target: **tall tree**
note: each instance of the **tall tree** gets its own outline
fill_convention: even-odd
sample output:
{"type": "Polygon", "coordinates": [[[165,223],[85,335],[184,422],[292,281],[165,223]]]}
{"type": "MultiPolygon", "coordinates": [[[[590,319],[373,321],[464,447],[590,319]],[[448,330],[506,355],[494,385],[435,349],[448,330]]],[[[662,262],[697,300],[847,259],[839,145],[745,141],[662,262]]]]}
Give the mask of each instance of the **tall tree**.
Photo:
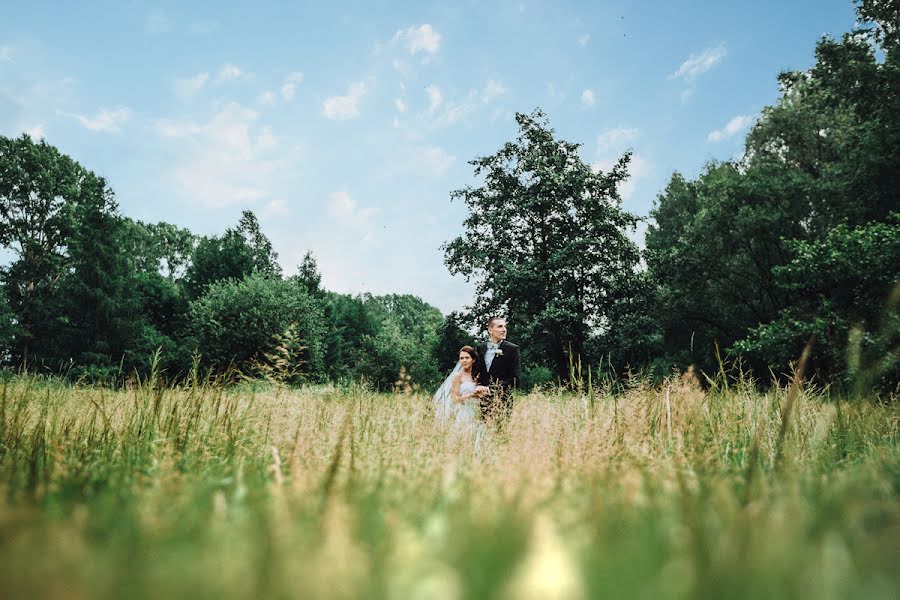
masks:
{"type": "Polygon", "coordinates": [[[625,233],[636,225],[637,218],[621,209],[617,186],[626,178],[630,154],[626,153],[609,172],[595,172],[578,154],[579,145],[555,138],[544,114],[539,109],[530,114],[516,114],[520,134],[515,141],[506,143],[497,153],[469,161],[484,184],[456,190],[451,198],[464,200],[470,214],[463,222],[465,233],[445,245],[445,262],[451,272],[476,281],[476,301],[469,315],[481,325],[486,317],[499,313],[507,315],[519,338],[526,340],[530,357],[551,364],[560,378],[568,378],[570,352],[583,356],[589,339],[608,325],[608,318],[616,300],[626,293],[639,261],[638,249],[625,233]]]}
{"type": "Polygon", "coordinates": [[[0,272],[6,288],[10,306],[18,321],[17,360],[27,365],[32,342],[57,328],[59,317],[59,284],[66,270],[66,247],[73,228],[72,208],[77,198],[82,195],[87,173],[81,166],[44,141],[35,142],[26,134],[16,140],[0,136],[0,245],[12,251],[15,259],[0,272]]]}
{"type": "Polygon", "coordinates": [[[166,222],[146,223],[125,218],[125,225],[128,231],[123,241],[125,250],[134,262],[136,271],[159,273],[173,283],[179,281],[184,277],[197,241],[197,236],[188,230],[166,222]]]}
{"type": "Polygon", "coordinates": [[[67,243],[68,267],[61,286],[65,299],[63,313],[66,323],[56,338],[55,348],[47,348],[48,355],[56,353],[62,358],[73,358],[77,363],[108,367],[118,364],[136,334],[139,318],[138,307],[135,301],[133,281],[134,271],[128,256],[121,252],[120,246],[127,230],[118,210],[112,191],[108,188],[104,179],[87,171],[82,177],[79,196],[73,206],[73,228],[67,243]]]}
{"type": "Polygon", "coordinates": [[[202,295],[206,287],[213,282],[229,279],[239,280],[253,273],[276,278],[281,277],[281,270],[271,243],[261,230],[258,222],[252,211],[244,211],[237,227],[228,229],[222,236],[205,237],[200,239],[193,253],[192,260],[185,277],[185,285],[190,297],[195,299],[202,295]]]}
{"type": "Polygon", "coordinates": [[[308,292],[312,296],[320,297],[322,293],[321,284],[321,275],[319,272],[317,263],[311,252],[307,252],[298,268],[298,272],[294,277],[308,292]]]}

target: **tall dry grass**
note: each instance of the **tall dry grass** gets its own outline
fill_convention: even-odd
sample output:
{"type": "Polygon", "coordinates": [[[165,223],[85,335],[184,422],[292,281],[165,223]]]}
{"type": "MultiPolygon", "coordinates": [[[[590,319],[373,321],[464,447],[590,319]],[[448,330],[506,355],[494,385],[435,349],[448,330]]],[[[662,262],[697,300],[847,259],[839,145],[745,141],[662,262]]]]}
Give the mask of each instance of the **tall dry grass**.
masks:
{"type": "Polygon", "coordinates": [[[492,430],[476,452],[471,440],[434,420],[427,396],[382,395],[355,388],[225,388],[198,382],[172,390],[149,381],[118,393],[17,378],[4,381],[0,403],[0,596],[11,598],[258,598],[586,598],[603,596],[645,598],[896,598],[900,531],[898,413],[894,406],[832,400],[802,389],[759,392],[744,384],[706,392],[683,382],[655,388],[636,385],[619,395],[549,391],[519,397],[509,423],[499,432],[492,430]]]}

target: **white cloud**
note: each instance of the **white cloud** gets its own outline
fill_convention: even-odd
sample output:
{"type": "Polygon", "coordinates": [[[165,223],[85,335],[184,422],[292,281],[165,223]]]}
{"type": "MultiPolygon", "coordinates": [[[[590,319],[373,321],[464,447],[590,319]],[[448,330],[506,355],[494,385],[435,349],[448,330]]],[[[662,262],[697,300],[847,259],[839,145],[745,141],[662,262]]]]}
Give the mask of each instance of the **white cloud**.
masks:
{"type": "Polygon", "coordinates": [[[394,100],[394,104],[398,112],[402,112],[400,113],[406,112],[407,108],[407,106],[403,100],[402,98],[395,98],[394,100]]]}
{"type": "Polygon", "coordinates": [[[189,98],[204,88],[210,78],[209,73],[203,72],[192,77],[175,79],[175,88],[176,94],[183,98],[189,98]]]}
{"type": "MultiPolygon", "coordinates": [[[[633,198],[640,181],[651,175],[653,171],[652,166],[641,154],[632,154],[628,167],[627,166],[628,178],[618,185],[618,191],[623,201],[628,201],[633,198]]],[[[610,159],[602,159],[591,164],[592,169],[595,173],[611,170],[618,160],[618,158],[614,160],[610,159]]]]}
{"type": "Polygon", "coordinates": [[[585,34],[580,37],[578,41],[579,45],[583,46],[587,45],[590,39],[590,34],[585,34]]]}
{"type": "Polygon", "coordinates": [[[634,195],[640,181],[652,174],[652,168],[649,162],[640,154],[633,154],[629,163],[628,168],[629,177],[621,185],[619,191],[621,196],[624,201],[629,201],[634,195]]]}
{"type": "Polygon", "coordinates": [[[597,139],[598,153],[617,152],[621,152],[625,150],[627,146],[637,138],[639,130],[635,128],[618,127],[599,133],[597,139]]]}
{"type": "Polygon", "coordinates": [[[426,87],[426,91],[429,101],[428,111],[433,113],[443,102],[443,97],[440,88],[433,84],[426,87]]]}
{"type": "Polygon", "coordinates": [[[176,188],[188,200],[210,207],[217,208],[239,203],[252,203],[262,200],[268,195],[274,174],[282,163],[276,158],[278,142],[270,128],[258,126],[259,112],[231,102],[205,123],[159,120],[154,125],[154,129],[164,137],[174,139],[182,152],[170,174],[176,188]]]}
{"type": "Polygon", "coordinates": [[[501,84],[490,78],[486,84],[482,94],[482,101],[485,103],[489,103],[500,96],[506,93],[506,88],[501,84]]]}
{"type": "Polygon", "coordinates": [[[216,83],[222,83],[238,79],[242,77],[244,73],[240,68],[230,63],[225,63],[220,69],[216,79],[216,83]]]}
{"type": "Polygon", "coordinates": [[[329,97],[323,102],[322,113],[327,118],[335,120],[346,120],[358,118],[359,114],[358,103],[365,94],[367,90],[366,86],[364,82],[355,82],[349,85],[347,95],[329,97]]]}
{"type": "Polygon", "coordinates": [[[273,106],[276,101],[276,97],[274,93],[270,91],[263,91],[257,98],[257,103],[263,106],[273,106]]]}
{"type": "Polygon", "coordinates": [[[280,199],[273,199],[264,206],[260,212],[260,217],[263,219],[274,217],[282,217],[287,216],[290,212],[286,203],[280,199]]]}
{"type": "Polygon", "coordinates": [[[274,147],[277,143],[276,139],[270,127],[265,126],[257,137],[256,140],[256,148],[262,150],[274,147]]]}
{"type": "Polygon", "coordinates": [[[680,99],[682,103],[685,103],[694,95],[695,89],[690,87],[683,90],[680,95],[680,99]]]}
{"type": "Polygon", "coordinates": [[[596,102],[596,98],[594,93],[591,89],[587,89],[582,92],[581,96],[582,104],[586,107],[592,107],[596,102]]]}
{"type": "Polygon", "coordinates": [[[304,73],[295,71],[289,74],[285,79],[281,89],[281,95],[285,102],[291,101],[295,95],[297,88],[304,78],[304,73]]]}
{"type": "Polygon", "coordinates": [[[697,77],[708,71],[721,62],[727,54],[727,50],[724,43],[712,48],[708,48],[699,54],[692,54],[688,59],[684,61],[676,71],[669,76],[669,79],[674,79],[681,78],[685,81],[692,81],[697,77]]]}
{"type": "Polygon", "coordinates": [[[12,48],[8,46],[0,46],[0,63],[5,62],[12,62],[13,56],[12,48]]]}
{"type": "Polygon", "coordinates": [[[33,127],[28,129],[24,132],[28,135],[34,140],[40,140],[45,138],[45,130],[43,124],[38,124],[33,127]]]}
{"type": "Polygon", "coordinates": [[[730,138],[747,128],[753,121],[753,117],[746,115],[740,115],[733,118],[721,129],[710,132],[707,137],[707,141],[714,142],[722,141],[730,138]]]}
{"type": "MultiPolygon", "coordinates": [[[[640,131],[636,128],[618,127],[598,133],[597,142],[598,154],[602,158],[591,165],[594,172],[611,170],[621,157],[623,153],[631,148],[640,135],[640,131]]],[[[627,168],[628,178],[619,185],[618,190],[621,197],[625,202],[633,197],[640,182],[650,176],[653,171],[651,164],[641,153],[633,151],[627,168]]]]}
{"type": "Polygon", "coordinates": [[[71,117],[77,120],[88,130],[113,133],[120,131],[121,125],[130,120],[132,114],[130,109],[123,107],[119,107],[114,109],[102,109],[93,117],[89,117],[81,115],[59,111],[58,114],[71,117]]]}
{"type": "Polygon", "coordinates": [[[440,147],[433,146],[424,148],[421,153],[421,159],[426,170],[433,176],[439,176],[444,174],[452,165],[456,160],[455,156],[450,155],[440,147]]]}
{"type": "MultiPolygon", "coordinates": [[[[459,100],[445,99],[442,92],[437,86],[431,85],[426,90],[429,100],[429,106],[414,117],[409,123],[406,130],[411,140],[420,140],[429,132],[433,132],[455,124],[472,114],[477,112],[487,106],[482,100],[483,91],[476,89],[470,90],[465,97],[459,100]]],[[[400,126],[399,122],[394,125],[400,126]]]]}
{"type": "Polygon", "coordinates": [[[424,52],[433,55],[439,50],[441,44],[442,36],[433,29],[431,25],[424,24],[418,27],[410,27],[404,30],[398,30],[392,39],[392,43],[399,43],[403,44],[411,55],[415,55],[420,52],[424,52]]]}
{"type": "Polygon", "coordinates": [[[335,220],[361,237],[360,241],[367,243],[374,241],[373,220],[379,209],[373,207],[365,208],[360,208],[358,204],[347,191],[342,190],[329,194],[327,200],[327,208],[329,213],[335,220]]]}

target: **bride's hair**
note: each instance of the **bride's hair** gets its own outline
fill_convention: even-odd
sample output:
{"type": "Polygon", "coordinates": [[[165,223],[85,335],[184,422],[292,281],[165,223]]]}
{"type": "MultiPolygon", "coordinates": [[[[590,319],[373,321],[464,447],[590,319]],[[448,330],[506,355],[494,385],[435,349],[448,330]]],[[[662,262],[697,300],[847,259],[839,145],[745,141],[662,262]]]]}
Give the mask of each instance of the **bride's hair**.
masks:
{"type": "Polygon", "coordinates": [[[480,367],[479,355],[476,349],[468,344],[459,349],[459,352],[465,352],[471,356],[473,360],[471,374],[473,381],[480,383],[481,370],[480,367]]]}

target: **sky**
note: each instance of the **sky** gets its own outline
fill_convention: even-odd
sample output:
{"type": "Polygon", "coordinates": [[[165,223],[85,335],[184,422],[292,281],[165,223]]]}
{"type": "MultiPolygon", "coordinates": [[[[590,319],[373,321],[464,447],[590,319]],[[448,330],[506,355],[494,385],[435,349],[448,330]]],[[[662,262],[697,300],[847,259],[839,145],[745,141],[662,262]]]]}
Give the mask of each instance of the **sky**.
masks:
{"type": "MultiPolygon", "coordinates": [[[[274,245],[285,273],[291,275],[309,250],[318,261],[324,288],[342,293],[413,293],[447,313],[472,303],[474,284],[449,274],[440,246],[463,233],[464,203],[450,200],[450,191],[477,183],[469,160],[491,154],[517,135],[514,113],[543,109],[558,137],[581,144],[582,159],[603,169],[631,149],[630,179],[622,186],[623,208],[645,218],[674,171],[696,178],[708,161],[740,157],[745,135],[763,108],[778,100],[777,73],[812,67],[816,40],[853,30],[855,17],[851,0],[808,0],[743,2],[654,0],[569,2],[526,0],[497,1],[241,2],[58,2],[0,0],[0,135],[41,137],[108,181],[124,215],[147,222],[167,221],[202,235],[217,235],[236,224],[243,210],[253,210],[274,245]]],[[[645,222],[631,235],[642,244],[645,222]]]]}

